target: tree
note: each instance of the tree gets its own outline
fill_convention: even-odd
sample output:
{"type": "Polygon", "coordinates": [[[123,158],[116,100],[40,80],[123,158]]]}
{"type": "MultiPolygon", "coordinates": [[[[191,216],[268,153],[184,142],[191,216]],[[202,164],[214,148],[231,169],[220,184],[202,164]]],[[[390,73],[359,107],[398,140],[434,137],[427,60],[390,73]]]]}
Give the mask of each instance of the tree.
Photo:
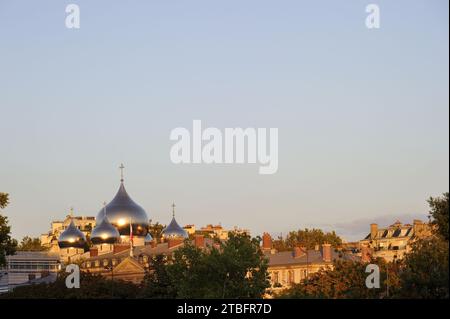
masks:
{"type": "Polygon", "coordinates": [[[152,237],[153,238],[156,240],[159,240],[162,236],[162,231],[166,227],[158,222],[154,223],[156,224],[150,224],[148,228],[148,231],[152,237]]]}
{"type": "Polygon", "coordinates": [[[8,194],[6,193],[1,193],[0,191],[0,209],[3,209],[8,205],[9,201],[8,194]]]}
{"type": "Polygon", "coordinates": [[[28,236],[24,236],[22,240],[17,248],[17,250],[22,251],[43,251],[48,250],[48,248],[41,245],[41,242],[39,238],[32,238],[28,236]]]}
{"type": "Polygon", "coordinates": [[[410,298],[449,298],[449,196],[449,192],[443,194],[443,197],[433,198],[431,197],[428,201],[430,208],[430,212],[431,224],[436,226],[433,230],[433,235],[429,238],[424,238],[417,241],[413,244],[411,252],[406,255],[403,268],[400,275],[402,288],[399,293],[399,297],[410,298]]]}
{"type": "Polygon", "coordinates": [[[262,253],[259,246],[259,241],[243,234],[230,233],[229,239],[225,242],[217,241],[215,246],[201,249],[194,246],[186,240],[184,246],[176,250],[168,259],[166,263],[161,263],[151,275],[146,276],[145,289],[153,293],[150,297],[202,298],[261,298],[269,286],[267,267],[267,260],[262,253]],[[157,288],[150,288],[153,284],[157,288]]]}
{"type": "Polygon", "coordinates": [[[11,292],[0,295],[0,298],[9,299],[13,299],[17,298],[24,299],[37,299],[96,299],[111,298],[112,286],[114,284],[114,298],[124,299],[127,298],[136,298],[139,290],[138,285],[120,280],[111,280],[101,275],[87,272],[81,272],[80,277],[80,288],[72,289],[67,288],[65,281],[68,274],[63,270],[58,275],[56,281],[52,283],[34,284],[26,286],[17,287],[11,292]]]}
{"type": "Polygon", "coordinates": [[[308,278],[286,290],[277,296],[283,298],[323,298],[358,299],[379,298],[386,297],[387,285],[392,295],[399,287],[398,268],[396,263],[387,263],[381,258],[370,260],[370,264],[375,264],[379,266],[380,274],[380,288],[367,288],[365,282],[368,275],[365,271],[368,264],[352,260],[334,260],[332,268],[322,269],[318,272],[313,274],[308,278]],[[386,275],[389,271],[389,276],[386,275]]]}
{"type": "Polygon", "coordinates": [[[317,245],[321,245],[325,243],[330,243],[333,247],[337,247],[342,244],[342,240],[334,231],[325,233],[320,229],[311,229],[305,228],[307,229],[294,231],[289,232],[285,240],[281,236],[276,240],[274,242],[274,248],[280,251],[292,250],[295,246],[303,246],[309,249],[313,249],[317,245]]]}
{"type": "Polygon", "coordinates": [[[155,256],[151,259],[149,263],[151,271],[147,271],[142,283],[142,287],[140,297],[143,298],[160,298],[158,299],[175,298],[177,296],[175,288],[169,276],[166,265],[166,256],[161,254],[155,256]]]}
{"type": "MultiPolygon", "coordinates": [[[[10,234],[12,230],[8,224],[8,218],[0,214],[0,267],[6,265],[6,256],[14,254],[17,246],[17,241],[11,238],[10,234]]],[[[0,193],[0,209],[5,208],[9,202],[8,194],[4,193],[0,193]]]]}
{"type": "Polygon", "coordinates": [[[443,194],[443,196],[435,198],[431,197],[428,201],[430,208],[430,216],[433,220],[432,223],[438,228],[438,233],[444,240],[449,241],[449,192],[443,194]]]}
{"type": "Polygon", "coordinates": [[[432,238],[420,240],[413,244],[413,248],[411,253],[407,254],[404,261],[404,267],[400,275],[402,288],[398,296],[404,298],[449,298],[449,243],[438,237],[432,237],[432,238]]]}

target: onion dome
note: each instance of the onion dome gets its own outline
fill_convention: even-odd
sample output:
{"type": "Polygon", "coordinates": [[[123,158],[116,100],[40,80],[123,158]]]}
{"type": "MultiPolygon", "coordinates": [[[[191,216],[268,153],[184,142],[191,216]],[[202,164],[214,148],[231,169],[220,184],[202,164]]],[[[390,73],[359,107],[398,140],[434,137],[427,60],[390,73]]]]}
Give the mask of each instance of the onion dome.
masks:
{"type": "Polygon", "coordinates": [[[144,240],[144,243],[151,243],[153,240],[153,238],[150,233],[147,233],[147,234],[144,240]]]}
{"type": "MultiPolygon", "coordinates": [[[[147,234],[148,222],[148,218],[145,210],[131,199],[125,189],[123,181],[123,170],[122,172],[121,184],[117,193],[110,203],[106,205],[106,216],[109,221],[119,232],[121,236],[130,236],[130,222],[132,227],[134,236],[144,236],[147,234]]],[[[102,209],[98,214],[96,219],[98,224],[102,221],[104,213],[102,209]]],[[[125,168],[121,164],[121,169],[125,168]]]]}
{"type": "Polygon", "coordinates": [[[84,234],[76,227],[73,221],[73,219],[71,219],[71,221],[67,229],[63,232],[61,234],[58,239],[58,244],[60,248],[84,248],[86,244],[86,238],[84,234]]]}
{"type": "Polygon", "coordinates": [[[120,234],[118,230],[111,224],[106,216],[106,205],[103,214],[103,218],[100,223],[93,230],[91,234],[91,240],[93,244],[112,244],[118,242],[120,238],[120,234]]]}
{"type": "Polygon", "coordinates": [[[173,217],[170,223],[162,232],[162,237],[166,239],[179,238],[188,238],[188,233],[181,227],[179,225],[175,219],[175,204],[172,205],[173,211],[173,217]]]}

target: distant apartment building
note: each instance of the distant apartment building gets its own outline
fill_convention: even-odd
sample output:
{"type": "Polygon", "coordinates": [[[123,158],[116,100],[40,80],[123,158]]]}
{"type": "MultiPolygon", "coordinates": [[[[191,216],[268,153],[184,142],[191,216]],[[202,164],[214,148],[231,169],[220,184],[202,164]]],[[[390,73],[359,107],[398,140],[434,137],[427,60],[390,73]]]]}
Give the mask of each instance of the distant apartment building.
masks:
{"type": "Polygon", "coordinates": [[[316,245],[314,249],[307,249],[304,247],[296,247],[289,251],[278,251],[273,248],[272,239],[268,233],[263,233],[262,251],[268,259],[268,270],[270,277],[272,290],[277,291],[287,288],[304,280],[321,269],[332,269],[334,260],[339,259],[346,259],[359,260],[359,257],[345,252],[336,250],[331,244],[325,243],[322,246],[316,245]]]}
{"type": "Polygon", "coordinates": [[[195,225],[191,224],[187,224],[189,225],[185,225],[183,228],[188,234],[189,235],[194,235],[196,231],[195,225]]]}
{"type": "Polygon", "coordinates": [[[246,229],[241,229],[236,226],[231,230],[224,229],[221,225],[215,225],[209,224],[204,227],[202,227],[194,233],[201,234],[202,234],[208,237],[215,238],[217,238],[221,240],[227,240],[229,235],[229,232],[233,232],[239,234],[245,234],[250,235],[250,231],[246,229]]]}
{"type": "Polygon", "coordinates": [[[379,228],[377,224],[374,223],[370,225],[370,232],[364,239],[359,242],[361,249],[368,248],[372,257],[382,257],[387,261],[391,261],[395,259],[399,259],[403,258],[405,254],[411,250],[411,244],[418,239],[427,237],[431,235],[431,229],[430,225],[419,220],[414,220],[412,225],[410,224],[403,224],[399,221],[385,228],[379,228]]]}
{"type": "Polygon", "coordinates": [[[56,275],[61,266],[58,253],[42,252],[17,251],[15,255],[10,255],[6,257],[6,266],[0,269],[0,292],[7,292],[19,286],[43,282],[51,282],[56,280],[56,275]]]}

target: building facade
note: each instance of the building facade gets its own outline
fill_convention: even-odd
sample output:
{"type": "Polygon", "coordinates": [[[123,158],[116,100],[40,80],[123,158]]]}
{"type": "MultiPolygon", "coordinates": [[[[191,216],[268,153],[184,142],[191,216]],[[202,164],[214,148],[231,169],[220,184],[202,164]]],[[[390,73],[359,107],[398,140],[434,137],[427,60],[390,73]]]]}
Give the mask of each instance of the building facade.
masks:
{"type": "Polygon", "coordinates": [[[306,279],[313,274],[322,269],[333,269],[333,260],[340,259],[346,259],[359,260],[359,257],[345,252],[332,247],[331,244],[325,243],[322,246],[316,245],[315,249],[307,249],[304,247],[296,247],[290,251],[278,251],[273,248],[271,236],[267,233],[263,233],[263,238],[262,249],[269,262],[268,265],[268,270],[270,277],[272,290],[275,292],[291,287],[293,284],[297,284],[306,279]]]}
{"type": "Polygon", "coordinates": [[[60,258],[59,254],[45,251],[41,252],[18,251],[15,255],[6,256],[6,267],[0,270],[0,292],[8,292],[16,287],[42,281],[55,281],[57,273],[61,268],[60,258]]]}
{"type": "Polygon", "coordinates": [[[411,245],[415,240],[431,236],[431,229],[430,225],[420,220],[414,220],[412,224],[403,224],[399,221],[385,228],[379,228],[377,224],[374,223],[370,225],[370,233],[363,239],[359,242],[361,250],[369,249],[372,257],[382,257],[387,261],[391,261],[395,259],[400,259],[411,250],[411,245]]]}

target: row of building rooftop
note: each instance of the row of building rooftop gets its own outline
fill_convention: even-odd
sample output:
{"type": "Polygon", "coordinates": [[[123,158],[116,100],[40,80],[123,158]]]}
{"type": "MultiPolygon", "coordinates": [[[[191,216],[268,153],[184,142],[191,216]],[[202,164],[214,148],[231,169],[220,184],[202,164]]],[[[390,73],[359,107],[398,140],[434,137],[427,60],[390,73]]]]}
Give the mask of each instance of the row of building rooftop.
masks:
{"type": "MultiPolygon", "coordinates": [[[[20,285],[53,279],[63,265],[75,261],[81,262],[84,271],[96,272],[106,276],[111,276],[140,283],[149,267],[149,261],[152,256],[159,254],[170,254],[190,240],[192,244],[202,249],[208,249],[217,244],[217,240],[226,241],[230,230],[226,230],[221,226],[208,225],[197,230],[194,225],[180,226],[175,218],[175,205],[172,206],[172,220],[162,231],[160,238],[154,238],[149,231],[151,227],[147,213],[143,208],[133,201],[126,191],[122,177],[118,191],[114,198],[99,211],[96,217],[85,217],[73,216],[73,212],[62,221],[53,221],[49,232],[41,236],[41,244],[49,249],[45,252],[19,252],[15,255],[7,257],[7,268],[0,270],[0,292],[8,290],[20,285]]],[[[358,243],[348,243],[340,247],[333,247],[326,243],[313,249],[307,249],[303,247],[294,247],[292,251],[276,251],[269,233],[263,233],[261,249],[269,260],[269,271],[274,289],[281,289],[298,282],[325,267],[331,267],[334,259],[350,259],[366,261],[372,256],[384,258],[389,261],[398,258],[402,258],[409,250],[412,242],[417,238],[430,235],[429,225],[416,219],[411,225],[397,222],[387,228],[378,228],[378,224],[371,224],[369,234],[358,243]]],[[[249,234],[249,231],[236,228],[231,231],[249,234]]]]}

